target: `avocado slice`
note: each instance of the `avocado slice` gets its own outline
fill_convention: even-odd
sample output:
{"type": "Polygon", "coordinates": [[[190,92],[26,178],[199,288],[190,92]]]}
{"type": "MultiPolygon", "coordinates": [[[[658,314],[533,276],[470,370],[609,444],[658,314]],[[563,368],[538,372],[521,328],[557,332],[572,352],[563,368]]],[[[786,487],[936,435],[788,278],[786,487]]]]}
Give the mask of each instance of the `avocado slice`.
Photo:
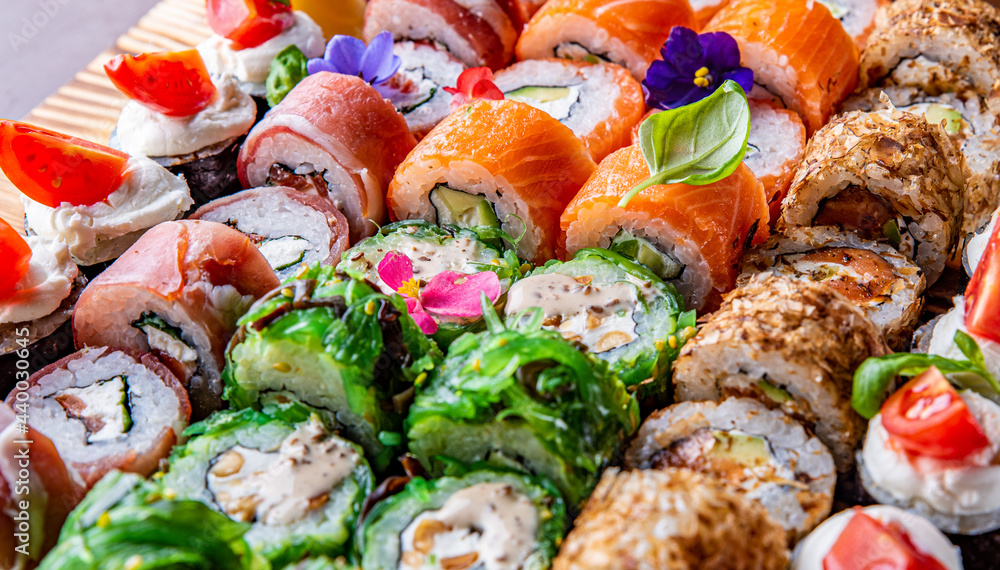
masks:
{"type": "Polygon", "coordinates": [[[526,103],[533,102],[547,103],[567,97],[570,93],[570,87],[546,86],[527,86],[505,93],[505,98],[526,103]]]}
{"type": "Polygon", "coordinates": [[[449,224],[465,228],[484,226],[499,229],[501,224],[491,204],[483,195],[474,195],[452,189],[444,185],[438,185],[430,192],[430,199],[437,212],[437,223],[441,225],[449,224]]]}
{"type": "Polygon", "coordinates": [[[883,234],[888,240],[891,246],[895,248],[899,246],[901,242],[901,236],[898,223],[895,219],[891,219],[883,225],[882,230],[883,234]]]}
{"type": "Polygon", "coordinates": [[[661,278],[665,280],[675,279],[682,273],[684,266],[668,254],[662,252],[646,239],[635,236],[622,228],[613,239],[609,247],[611,251],[632,259],[644,265],[661,278]]]}
{"type": "Polygon", "coordinates": [[[776,403],[781,404],[793,400],[793,397],[786,391],[777,387],[765,380],[759,380],[757,385],[765,395],[776,403]]]}
{"type": "Polygon", "coordinates": [[[945,131],[950,135],[956,135],[960,133],[963,127],[963,118],[961,113],[955,110],[945,106],[937,104],[932,104],[927,107],[925,114],[926,121],[931,124],[939,124],[945,120],[945,131]]]}
{"type": "Polygon", "coordinates": [[[734,431],[730,432],[721,430],[711,432],[716,441],[710,453],[713,457],[733,461],[746,467],[756,467],[769,463],[771,459],[771,454],[767,443],[763,438],[734,431]]]}

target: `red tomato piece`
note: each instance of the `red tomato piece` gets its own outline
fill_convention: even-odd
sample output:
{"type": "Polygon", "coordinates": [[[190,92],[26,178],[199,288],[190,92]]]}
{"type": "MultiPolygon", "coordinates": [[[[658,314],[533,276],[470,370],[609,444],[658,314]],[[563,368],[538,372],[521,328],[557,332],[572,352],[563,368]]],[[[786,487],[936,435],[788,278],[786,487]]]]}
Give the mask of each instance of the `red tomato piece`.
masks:
{"type": "Polygon", "coordinates": [[[168,116],[188,116],[199,112],[209,105],[216,95],[216,88],[199,53],[194,49],[177,52],[164,52],[135,55],[123,54],[116,56],[104,66],[106,73],[116,88],[129,97],[150,109],[168,116]]]}
{"type": "Polygon", "coordinates": [[[126,153],[92,142],[16,121],[0,120],[0,167],[15,186],[30,199],[50,207],[57,207],[64,201],[74,205],[88,205],[100,202],[119,187],[129,157],[126,153]]]}
{"type": "Polygon", "coordinates": [[[16,286],[27,272],[32,253],[24,238],[11,226],[4,220],[0,218],[0,299],[8,298],[15,292],[16,286]]]}
{"type": "Polygon", "coordinates": [[[966,301],[965,324],[968,332],[976,336],[986,338],[995,342],[1000,342],[1000,224],[997,225],[989,240],[981,260],[974,273],[965,292],[966,301]]]}
{"type": "Polygon", "coordinates": [[[881,412],[883,426],[893,441],[905,450],[916,455],[948,460],[959,460],[989,446],[990,442],[956,390],[936,367],[932,367],[911,380],[890,396],[883,406],[881,412]]]}
{"type": "Polygon", "coordinates": [[[936,558],[917,549],[907,532],[900,524],[892,522],[887,525],[865,514],[860,507],[855,507],[854,515],[823,560],[823,570],[947,570],[936,558]]]}
{"type": "Polygon", "coordinates": [[[294,19],[290,2],[271,0],[207,0],[207,17],[210,28],[217,34],[227,38],[242,47],[255,47],[274,37],[293,25],[294,19]]]}

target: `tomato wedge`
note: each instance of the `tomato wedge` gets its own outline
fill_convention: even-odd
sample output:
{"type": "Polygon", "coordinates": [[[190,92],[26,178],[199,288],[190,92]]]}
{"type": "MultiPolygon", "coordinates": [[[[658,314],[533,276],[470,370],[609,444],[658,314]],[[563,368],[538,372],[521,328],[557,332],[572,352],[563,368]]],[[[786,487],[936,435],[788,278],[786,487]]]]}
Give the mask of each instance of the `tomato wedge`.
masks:
{"type": "Polygon", "coordinates": [[[932,556],[917,549],[909,535],[899,523],[892,522],[885,524],[865,514],[860,507],[855,507],[854,515],[823,560],[823,570],[946,570],[945,566],[932,556]]]}
{"type": "Polygon", "coordinates": [[[293,25],[294,19],[290,2],[277,0],[207,0],[207,17],[210,28],[217,34],[227,38],[242,47],[255,47],[267,41],[293,25]]]}
{"type": "Polygon", "coordinates": [[[104,65],[107,75],[115,86],[128,97],[153,110],[168,116],[188,116],[199,112],[209,105],[216,95],[216,88],[199,53],[194,49],[177,52],[164,52],[136,55],[120,54],[104,65]]]}
{"type": "Polygon", "coordinates": [[[25,239],[10,225],[0,218],[0,299],[7,298],[15,292],[16,286],[27,272],[32,253],[25,239]]]}
{"type": "Polygon", "coordinates": [[[75,205],[88,205],[100,202],[120,186],[129,156],[123,152],[88,141],[20,122],[0,119],[0,167],[14,186],[31,199],[50,207],[58,207],[63,201],[75,205]]]}
{"type": "Polygon", "coordinates": [[[982,258],[973,275],[965,292],[966,301],[965,326],[969,333],[1000,343],[1000,224],[997,224],[988,242],[982,258]]]}
{"type": "Polygon", "coordinates": [[[989,446],[990,442],[956,390],[936,367],[932,367],[911,380],[889,397],[881,409],[882,424],[894,442],[908,452],[922,456],[948,460],[959,460],[989,446]]]}

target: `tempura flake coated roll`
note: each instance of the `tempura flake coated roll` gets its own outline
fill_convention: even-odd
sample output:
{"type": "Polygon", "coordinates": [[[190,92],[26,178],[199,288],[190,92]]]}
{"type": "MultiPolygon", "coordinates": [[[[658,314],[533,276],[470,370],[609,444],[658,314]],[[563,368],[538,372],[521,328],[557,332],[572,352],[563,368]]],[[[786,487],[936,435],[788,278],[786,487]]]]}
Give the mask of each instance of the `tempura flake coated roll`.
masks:
{"type": "Polygon", "coordinates": [[[865,315],[863,311],[838,293],[823,285],[768,275],[755,279],[728,295],[723,305],[684,347],[675,365],[674,385],[676,400],[718,400],[731,396],[752,397],[772,408],[780,408],[809,427],[832,451],[839,472],[847,471],[854,462],[852,453],[864,434],[865,422],[850,406],[854,370],[867,358],[886,354],[889,350],[880,331],[865,315]]]}
{"type": "Polygon", "coordinates": [[[225,364],[225,348],[236,327],[236,322],[255,300],[279,284],[273,270],[264,257],[246,236],[222,224],[205,221],[181,221],[160,224],[149,231],[84,290],[74,312],[73,327],[77,346],[117,346],[157,354],[181,380],[189,392],[193,417],[202,418],[220,406],[222,389],[221,372],[225,364]]]}
{"type": "Polygon", "coordinates": [[[606,471],[564,543],[553,565],[553,570],[586,570],[650,569],[669,570],[731,569],[780,570],[788,565],[784,531],[760,505],[729,489],[719,480],[686,469],[621,471],[612,467],[606,471]]]}

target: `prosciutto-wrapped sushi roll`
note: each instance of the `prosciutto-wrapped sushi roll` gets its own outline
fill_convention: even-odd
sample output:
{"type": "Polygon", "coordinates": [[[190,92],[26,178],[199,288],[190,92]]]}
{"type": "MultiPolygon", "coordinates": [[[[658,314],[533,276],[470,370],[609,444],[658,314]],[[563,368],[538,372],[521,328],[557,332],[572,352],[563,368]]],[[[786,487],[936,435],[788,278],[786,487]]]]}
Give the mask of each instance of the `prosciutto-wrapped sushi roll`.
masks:
{"type": "Polygon", "coordinates": [[[629,70],[636,79],[642,81],[651,62],[657,58],[660,50],[674,26],[695,27],[694,14],[687,0],[642,0],[610,3],[604,0],[549,0],[532,18],[522,31],[517,43],[517,56],[519,60],[548,58],[552,57],[572,60],[615,63],[629,70]]]}
{"type": "Polygon", "coordinates": [[[769,516],[764,508],[717,480],[686,469],[621,471],[612,468],[607,470],[562,546],[553,564],[553,570],[608,570],[624,568],[659,568],[671,570],[702,568],[753,568],[763,570],[778,570],[786,568],[788,561],[785,533],[781,526],[769,516]]]}
{"type": "Polygon", "coordinates": [[[610,153],[630,144],[632,130],[638,124],[646,110],[641,85],[624,68],[608,63],[591,63],[549,58],[519,62],[498,72],[495,77],[495,83],[508,99],[522,102],[545,111],[568,127],[583,140],[595,162],[599,162],[610,153]]]}
{"type": "Polygon", "coordinates": [[[745,249],[766,239],[768,232],[768,204],[762,184],[746,165],[741,165],[730,177],[701,187],[682,184],[654,185],[638,193],[623,209],[617,205],[623,196],[650,176],[650,170],[638,145],[632,145],[609,156],[566,208],[560,220],[566,252],[572,254],[583,248],[598,247],[615,249],[615,244],[636,241],[636,253],[644,255],[642,260],[658,277],[675,286],[684,298],[686,308],[698,310],[717,306],[723,293],[735,286],[739,258],[745,249]]]}
{"type": "Polygon", "coordinates": [[[300,83],[259,123],[252,129],[240,151],[238,171],[241,182],[246,188],[270,185],[288,186],[329,200],[345,215],[350,227],[352,241],[372,234],[385,215],[385,192],[396,168],[415,144],[405,120],[381,94],[361,79],[324,71],[309,76],[300,83]]]}
{"type": "Polygon", "coordinates": [[[884,355],[888,350],[880,330],[865,316],[864,311],[833,290],[823,285],[767,274],[728,294],[724,304],[683,348],[675,364],[674,378],[675,397],[678,401],[717,400],[731,396],[752,397],[772,408],[779,408],[811,428],[833,453],[839,472],[847,471],[853,463],[853,450],[864,433],[864,421],[850,406],[853,372],[867,357],[884,355]]]}
{"type": "Polygon", "coordinates": [[[510,236],[522,236],[517,245],[517,255],[535,263],[542,263],[556,256],[556,245],[559,235],[559,215],[595,169],[595,164],[585,146],[570,129],[545,112],[520,102],[479,100],[453,113],[419,143],[397,170],[387,196],[388,205],[395,219],[422,219],[439,224],[454,224],[462,227],[487,226],[504,230],[510,236]]]}
{"type": "Polygon", "coordinates": [[[434,342],[427,338],[409,315],[403,297],[383,295],[364,282],[334,272],[332,268],[315,266],[260,299],[239,322],[239,329],[227,351],[226,398],[234,408],[259,407],[261,394],[278,392],[335,414],[347,437],[361,444],[373,465],[380,471],[385,469],[401,441],[402,421],[415,379],[425,376],[441,358],[434,342]]]}
{"type": "Polygon", "coordinates": [[[15,389],[6,399],[8,405],[26,408],[31,425],[50,438],[63,460],[79,479],[89,488],[108,472],[115,469],[146,475],[151,474],[182,436],[190,418],[191,408],[186,391],[174,375],[154,356],[126,350],[101,347],[83,349],[35,373],[24,387],[15,389]]]}
{"type": "Polygon", "coordinates": [[[378,570],[391,567],[412,570],[423,568],[549,568],[568,525],[563,499],[548,480],[511,471],[480,467],[461,476],[426,480],[419,478],[409,481],[404,490],[376,504],[359,528],[357,542],[362,570],[378,570]]]}
{"type": "Polygon", "coordinates": [[[371,491],[373,476],[359,446],[333,434],[316,411],[295,402],[265,405],[264,410],[221,411],[191,428],[188,433],[195,437],[172,453],[168,471],[157,483],[163,494],[202,502],[236,521],[251,524],[244,537],[251,547],[260,552],[277,568],[299,561],[304,555],[346,555],[348,542],[365,496],[371,491]]]}
{"type": "Polygon", "coordinates": [[[405,119],[411,132],[419,141],[450,113],[452,97],[444,88],[456,86],[460,75],[468,67],[446,50],[429,43],[406,41],[394,43],[393,54],[401,59],[400,68],[394,76],[379,86],[379,90],[405,119]]]}
{"type": "Polygon", "coordinates": [[[822,129],[808,143],[804,158],[782,207],[779,229],[807,226],[833,226],[858,233],[860,237],[889,244],[919,265],[930,286],[939,278],[958,238],[965,179],[962,154],[952,140],[936,125],[929,125],[923,118],[907,113],[886,110],[868,113],[855,111],[840,115],[822,129]]]}
{"type": "Polygon", "coordinates": [[[255,300],[279,284],[267,261],[244,235],[222,224],[204,221],[181,221],[161,224],[148,232],[117,261],[87,286],[73,312],[73,328],[77,346],[114,346],[154,353],[166,363],[188,389],[193,418],[202,418],[221,405],[222,381],[225,348],[236,327],[236,322],[255,300]]]}
{"type": "Polygon", "coordinates": [[[229,226],[248,236],[273,268],[280,280],[285,280],[299,270],[302,264],[317,264],[334,265],[340,261],[341,255],[347,248],[349,229],[346,219],[329,201],[303,193],[291,188],[278,186],[244,190],[233,195],[215,200],[199,208],[189,219],[218,222],[229,226]]]}

